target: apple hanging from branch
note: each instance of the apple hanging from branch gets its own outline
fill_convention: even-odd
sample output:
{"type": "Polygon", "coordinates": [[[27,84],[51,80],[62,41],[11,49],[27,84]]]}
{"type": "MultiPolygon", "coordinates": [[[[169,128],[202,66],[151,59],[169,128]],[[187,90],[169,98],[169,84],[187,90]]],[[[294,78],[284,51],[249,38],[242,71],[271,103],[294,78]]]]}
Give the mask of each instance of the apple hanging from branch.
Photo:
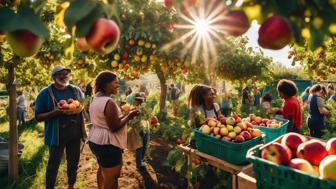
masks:
{"type": "Polygon", "coordinates": [[[90,32],[86,35],[86,39],[89,46],[95,51],[101,54],[107,54],[113,51],[117,45],[119,41],[120,35],[120,31],[118,25],[112,20],[107,19],[103,18],[99,18],[101,19],[97,19],[91,28],[90,32]]]}
{"type": "Polygon", "coordinates": [[[23,29],[24,30],[17,30],[12,32],[6,33],[7,40],[9,44],[13,50],[15,54],[21,57],[28,57],[33,55],[38,52],[43,42],[43,40],[38,36],[31,32],[31,31],[23,29]]]}

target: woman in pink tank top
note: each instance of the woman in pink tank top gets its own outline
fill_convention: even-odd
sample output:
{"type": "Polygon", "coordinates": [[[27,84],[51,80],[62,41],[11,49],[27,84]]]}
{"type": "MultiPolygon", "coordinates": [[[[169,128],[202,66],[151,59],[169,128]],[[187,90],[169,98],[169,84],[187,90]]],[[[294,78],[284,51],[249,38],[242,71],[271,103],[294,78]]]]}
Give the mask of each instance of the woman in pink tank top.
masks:
{"type": "Polygon", "coordinates": [[[94,85],[94,95],[90,107],[90,116],[93,127],[90,130],[88,139],[90,148],[97,159],[99,166],[97,173],[97,178],[98,188],[111,189],[118,189],[118,179],[120,175],[122,164],[122,153],[127,144],[127,122],[139,114],[139,111],[135,109],[130,111],[129,115],[122,116],[119,108],[115,101],[109,96],[118,94],[119,84],[116,75],[109,71],[103,71],[96,77],[94,85]]]}

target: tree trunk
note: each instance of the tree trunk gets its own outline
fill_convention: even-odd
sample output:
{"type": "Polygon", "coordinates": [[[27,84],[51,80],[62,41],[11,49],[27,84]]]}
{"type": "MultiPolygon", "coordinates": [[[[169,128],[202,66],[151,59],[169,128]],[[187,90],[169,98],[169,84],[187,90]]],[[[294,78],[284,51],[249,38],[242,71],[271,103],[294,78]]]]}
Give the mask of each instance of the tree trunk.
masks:
{"type": "Polygon", "coordinates": [[[159,79],[160,83],[161,94],[160,95],[160,101],[159,103],[160,113],[164,113],[165,114],[167,113],[166,106],[167,87],[166,83],[166,79],[162,70],[159,64],[156,64],[155,67],[155,71],[159,79]]]}
{"type": "Polygon", "coordinates": [[[14,72],[14,64],[10,63],[8,67],[8,78],[9,100],[9,115],[10,119],[9,140],[9,162],[8,167],[9,165],[8,171],[9,181],[14,181],[18,179],[18,140],[17,119],[17,114],[16,93],[16,86],[14,72]]]}

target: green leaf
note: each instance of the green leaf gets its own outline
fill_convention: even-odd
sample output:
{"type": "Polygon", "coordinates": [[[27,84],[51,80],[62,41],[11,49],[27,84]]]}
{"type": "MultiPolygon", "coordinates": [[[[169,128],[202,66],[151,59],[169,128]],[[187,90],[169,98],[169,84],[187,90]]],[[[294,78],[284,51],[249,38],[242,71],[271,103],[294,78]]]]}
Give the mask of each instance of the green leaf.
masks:
{"type": "Polygon", "coordinates": [[[76,0],[72,1],[68,9],[65,11],[64,16],[64,22],[68,28],[69,29],[71,28],[84,18],[88,16],[96,6],[97,2],[97,0],[76,0]]]}
{"type": "Polygon", "coordinates": [[[76,32],[76,36],[81,37],[85,36],[89,33],[92,26],[97,19],[102,17],[103,11],[104,11],[102,6],[101,4],[97,4],[93,10],[92,10],[90,14],[89,14],[84,18],[78,22],[76,32]]]}
{"type": "Polygon", "coordinates": [[[27,7],[23,6],[20,6],[16,15],[13,10],[6,8],[1,8],[0,11],[0,31],[5,32],[10,32],[18,30],[24,29],[28,30],[41,37],[47,38],[49,36],[49,32],[47,27],[46,26],[41,20],[34,12],[33,10],[27,7]]]}
{"type": "Polygon", "coordinates": [[[0,31],[3,32],[8,32],[9,26],[7,25],[10,25],[14,20],[15,22],[16,16],[16,15],[13,10],[10,9],[6,7],[2,7],[4,8],[0,8],[0,31]]]}

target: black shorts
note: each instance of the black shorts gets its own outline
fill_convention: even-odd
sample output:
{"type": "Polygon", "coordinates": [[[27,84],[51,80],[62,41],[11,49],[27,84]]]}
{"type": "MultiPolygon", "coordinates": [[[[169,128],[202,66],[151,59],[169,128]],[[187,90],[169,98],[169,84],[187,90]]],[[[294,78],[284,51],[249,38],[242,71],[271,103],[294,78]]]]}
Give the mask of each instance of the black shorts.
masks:
{"type": "Polygon", "coordinates": [[[89,141],[89,146],[91,150],[96,157],[99,165],[104,168],[111,168],[122,164],[122,156],[123,150],[113,145],[99,145],[89,141]]]}

